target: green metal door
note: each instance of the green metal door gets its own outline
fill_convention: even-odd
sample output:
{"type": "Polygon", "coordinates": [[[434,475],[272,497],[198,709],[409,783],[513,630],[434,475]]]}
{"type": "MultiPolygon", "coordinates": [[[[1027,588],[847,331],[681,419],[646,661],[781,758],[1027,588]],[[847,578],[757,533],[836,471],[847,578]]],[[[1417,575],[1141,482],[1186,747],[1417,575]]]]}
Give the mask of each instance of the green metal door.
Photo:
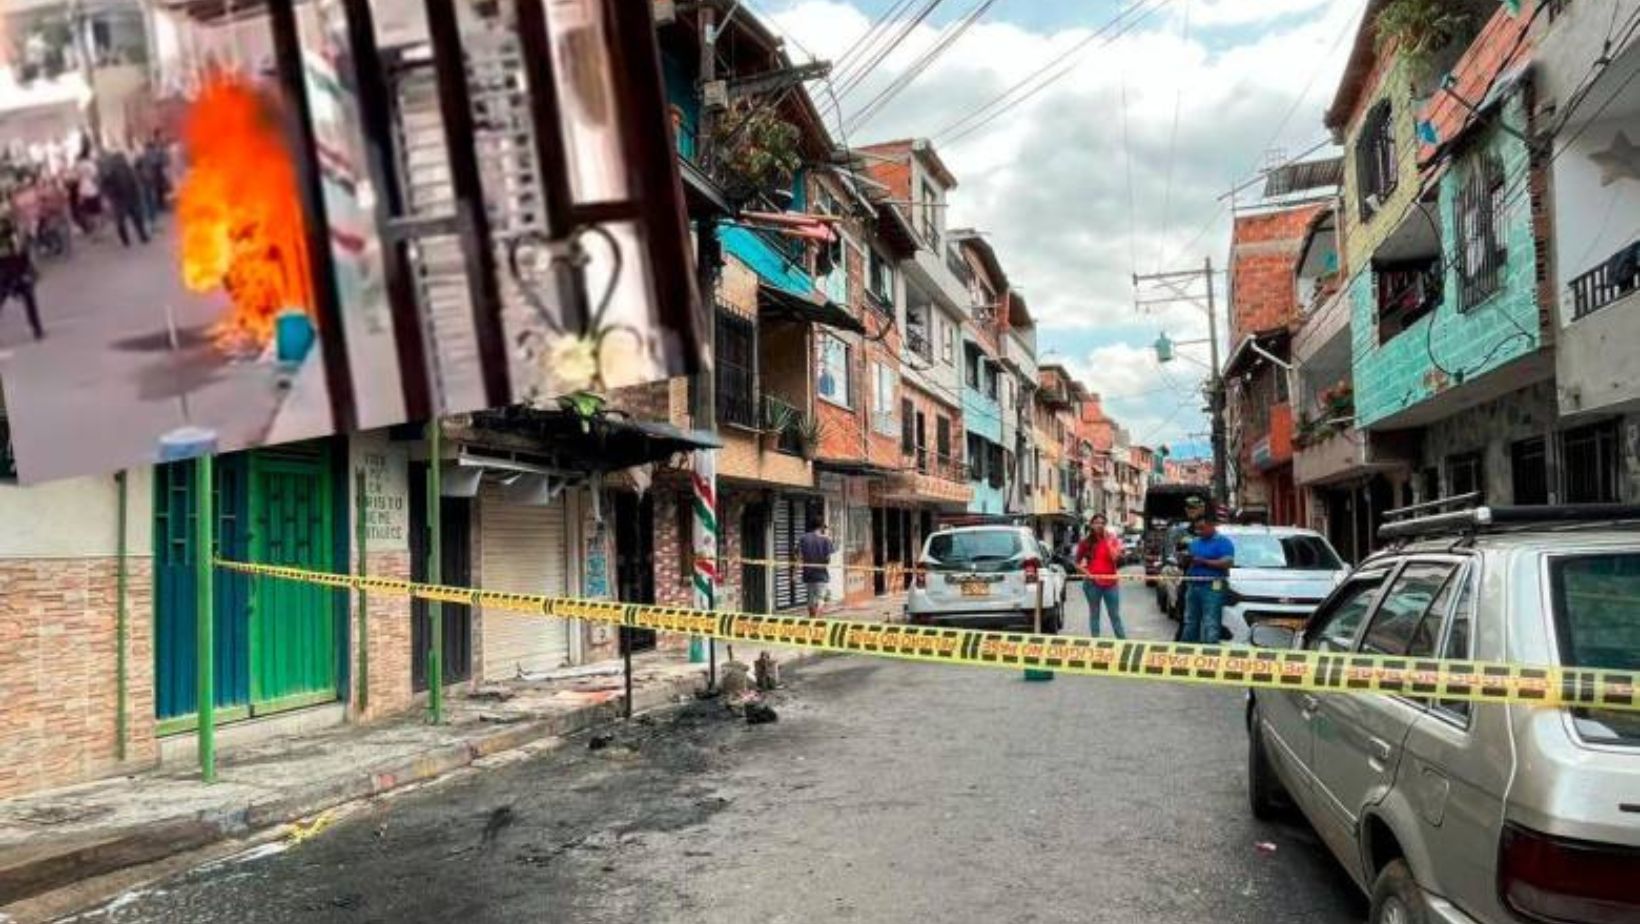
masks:
{"type": "MultiPolygon", "coordinates": [[[[251,696],[253,713],[265,713],[338,699],[338,644],[337,607],[331,590],[289,581],[258,580],[251,612],[251,696]]],[[[327,454],[320,448],[295,447],[287,451],[261,451],[253,455],[251,467],[252,560],[269,564],[332,570],[335,564],[331,489],[327,454]]]]}

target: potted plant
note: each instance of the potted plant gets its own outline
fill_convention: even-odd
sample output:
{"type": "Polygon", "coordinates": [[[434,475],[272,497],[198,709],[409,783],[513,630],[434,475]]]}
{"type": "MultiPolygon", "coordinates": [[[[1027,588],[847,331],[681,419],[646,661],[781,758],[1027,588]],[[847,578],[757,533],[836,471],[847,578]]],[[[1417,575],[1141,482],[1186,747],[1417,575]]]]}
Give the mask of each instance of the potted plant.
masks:
{"type": "Polygon", "coordinates": [[[799,414],[793,426],[799,443],[800,453],[805,460],[811,461],[817,456],[819,447],[826,431],[825,425],[814,415],[799,414]]]}
{"type": "Polygon", "coordinates": [[[797,424],[799,415],[795,408],[783,402],[765,399],[763,406],[761,434],[766,448],[772,448],[778,445],[780,438],[797,424]]]}
{"type": "Polygon", "coordinates": [[[799,149],[800,133],[797,127],[780,116],[775,107],[766,103],[746,102],[732,107],[716,121],[712,132],[713,157],[721,172],[726,191],[731,197],[743,200],[789,188],[803,161],[799,149]]]}
{"type": "Polygon", "coordinates": [[[1375,25],[1375,46],[1381,53],[1392,43],[1409,66],[1416,96],[1426,96],[1432,91],[1438,56],[1466,35],[1475,20],[1469,3],[1450,0],[1391,0],[1378,15],[1375,25]]]}

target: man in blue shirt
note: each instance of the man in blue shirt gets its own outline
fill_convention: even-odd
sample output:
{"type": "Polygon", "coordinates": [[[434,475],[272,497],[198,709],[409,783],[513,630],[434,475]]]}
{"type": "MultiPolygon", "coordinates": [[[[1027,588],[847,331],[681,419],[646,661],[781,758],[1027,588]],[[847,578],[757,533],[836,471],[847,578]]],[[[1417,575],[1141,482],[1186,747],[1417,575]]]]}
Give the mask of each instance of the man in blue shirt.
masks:
{"type": "Polygon", "coordinates": [[[809,617],[814,618],[819,617],[820,607],[825,597],[829,578],[829,562],[835,551],[835,547],[827,534],[827,527],[823,519],[810,522],[809,529],[798,541],[799,556],[802,563],[801,576],[806,592],[809,617]]]}
{"type": "Polygon", "coordinates": [[[1185,604],[1181,641],[1215,645],[1220,643],[1222,616],[1229,572],[1234,560],[1234,545],[1228,537],[1217,533],[1215,515],[1208,513],[1199,518],[1196,525],[1196,538],[1189,543],[1188,565],[1186,572],[1185,604]]]}

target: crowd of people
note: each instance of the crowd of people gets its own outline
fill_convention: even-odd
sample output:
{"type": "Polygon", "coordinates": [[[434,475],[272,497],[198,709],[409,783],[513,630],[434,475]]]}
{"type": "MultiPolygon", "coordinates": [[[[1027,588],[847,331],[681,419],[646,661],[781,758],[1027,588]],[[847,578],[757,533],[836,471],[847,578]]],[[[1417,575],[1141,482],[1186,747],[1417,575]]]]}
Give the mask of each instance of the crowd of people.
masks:
{"type": "Polygon", "coordinates": [[[174,151],[156,135],[143,145],[132,148],[82,146],[74,161],[58,165],[20,159],[0,161],[0,317],[11,302],[21,302],[35,339],[44,339],[36,288],[43,262],[70,259],[77,240],[105,240],[110,225],[123,247],[148,244],[154,225],[170,207],[174,185],[174,151]]]}

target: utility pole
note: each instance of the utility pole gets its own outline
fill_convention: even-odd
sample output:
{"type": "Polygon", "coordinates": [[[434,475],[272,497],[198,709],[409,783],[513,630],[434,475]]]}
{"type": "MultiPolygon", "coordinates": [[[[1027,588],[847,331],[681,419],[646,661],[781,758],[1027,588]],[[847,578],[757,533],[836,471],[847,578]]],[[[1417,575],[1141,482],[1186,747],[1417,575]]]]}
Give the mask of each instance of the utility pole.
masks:
{"type": "MultiPolygon", "coordinates": [[[[1210,351],[1210,371],[1207,393],[1211,418],[1211,438],[1213,454],[1213,468],[1212,491],[1217,503],[1229,503],[1226,409],[1226,398],[1218,336],[1218,322],[1214,286],[1214,272],[1211,257],[1204,259],[1203,269],[1166,272],[1132,276],[1135,288],[1142,282],[1159,282],[1172,290],[1172,294],[1136,302],[1141,306],[1187,302],[1204,308],[1207,315],[1209,335],[1206,341],[1210,351]],[[1180,291],[1180,287],[1197,278],[1202,278],[1206,287],[1205,304],[1197,297],[1180,291]]],[[[1173,343],[1163,334],[1156,344],[1159,362],[1171,361],[1173,343]]],[[[1202,341],[1185,341],[1176,345],[1198,344],[1202,341]]]]}
{"type": "MultiPolygon", "coordinates": [[[[707,611],[715,610],[715,593],[719,580],[721,527],[718,516],[715,449],[697,449],[693,454],[691,470],[692,535],[692,583],[695,608],[707,611]]],[[[714,295],[717,251],[711,242],[717,233],[708,218],[697,234],[699,257],[696,276],[710,319],[705,326],[706,357],[691,383],[691,427],[711,432],[717,431],[715,384],[716,332],[714,295]]],[[[716,80],[716,44],[718,28],[715,10],[709,5],[701,5],[699,21],[703,39],[700,48],[699,72],[701,87],[716,80]]],[[[713,157],[711,142],[716,115],[710,106],[701,107],[697,147],[703,164],[709,166],[713,157]]],[[[690,661],[706,660],[708,667],[708,690],[716,690],[716,639],[706,639],[703,653],[699,637],[693,637],[690,646],[690,661]]]]}
{"type": "Polygon", "coordinates": [[[1227,468],[1227,437],[1225,415],[1225,388],[1222,372],[1213,282],[1214,276],[1211,258],[1204,258],[1204,276],[1206,288],[1211,370],[1210,405],[1214,467],[1213,491],[1219,503],[1229,504],[1227,468]]]}

